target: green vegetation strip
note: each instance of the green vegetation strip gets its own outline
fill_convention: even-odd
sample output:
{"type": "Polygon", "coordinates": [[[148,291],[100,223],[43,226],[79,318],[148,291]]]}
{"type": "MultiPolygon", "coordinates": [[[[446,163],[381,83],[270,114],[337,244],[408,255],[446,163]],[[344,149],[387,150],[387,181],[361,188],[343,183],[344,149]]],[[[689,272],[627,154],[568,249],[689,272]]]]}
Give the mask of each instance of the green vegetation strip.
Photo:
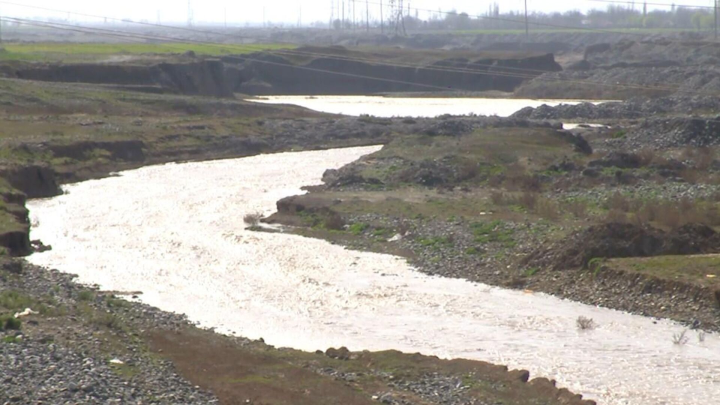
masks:
{"type": "Polygon", "coordinates": [[[607,262],[608,267],[626,271],[639,273],[664,279],[677,281],[709,287],[720,287],[720,255],[703,255],[701,256],[663,256],[647,258],[612,259],[607,262]]]}
{"type": "Polygon", "coordinates": [[[105,57],[115,55],[171,54],[181,54],[188,51],[192,51],[200,55],[214,56],[244,54],[268,50],[293,49],[295,45],[275,44],[217,44],[171,43],[159,43],[155,44],[145,43],[24,43],[22,44],[4,44],[0,52],[0,60],[13,60],[46,61],[62,58],[79,59],[86,57],[105,57]]]}

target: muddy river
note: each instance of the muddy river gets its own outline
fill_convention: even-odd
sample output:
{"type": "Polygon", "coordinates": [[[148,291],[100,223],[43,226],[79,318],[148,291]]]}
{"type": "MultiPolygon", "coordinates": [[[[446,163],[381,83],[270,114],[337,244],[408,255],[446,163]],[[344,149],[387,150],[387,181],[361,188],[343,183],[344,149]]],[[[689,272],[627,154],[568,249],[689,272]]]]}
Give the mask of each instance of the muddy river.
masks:
{"type": "Polygon", "coordinates": [[[243,214],[258,211],[271,214],[278,199],[301,192],[299,187],[317,183],[326,169],[339,167],[379,148],[362,148],[267,155],[233,160],[154,166],[126,172],[119,176],[67,186],[67,195],[29,202],[34,227],[33,236],[53,246],[54,250],[29,257],[29,261],[79,275],[80,282],[120,291],[142,291],[141,300],[165,310],[179,312],[204,326],[253,338],[263,337],[269,344],[309,350],[346,346],[353,350],[397,349],[446,357],[478,359],[530,370],[534,375],[556,379],[558,384],[605,404],[687,404],[708,405],[720,398],[720,337],[712,334],[703,343],[692,333],[686,346],[672,344],[672,335],[683,330],[680,325],[565,301],[546,295],[507,290],[465,281],[426,276],[412,269],[404,260],[392,256],[349,251],[322,241],[284,234],[256,233],[244,229],[243,214]],[[596,330],[580,332],[575,325],[578,316],[592,317],[598,325],[596,330]]]}
{"type": "Polygon", "coordinates": [[[271,104],[293,104],[308,108],[316,111],[356,116],[367,114],[378,117],[402,117],[406,116],[423,117],[435,117],[446,114],[457,115],[475,114],[480,115],[494,115],[506,117],[525,107],[538,107],[544,104],[551,106],[562,104],[577,104],[581,101],[573,100],[490,99],[476,98],[402,98],[371,96],[270,96],[249,100],[255,102],[271,104]]]}

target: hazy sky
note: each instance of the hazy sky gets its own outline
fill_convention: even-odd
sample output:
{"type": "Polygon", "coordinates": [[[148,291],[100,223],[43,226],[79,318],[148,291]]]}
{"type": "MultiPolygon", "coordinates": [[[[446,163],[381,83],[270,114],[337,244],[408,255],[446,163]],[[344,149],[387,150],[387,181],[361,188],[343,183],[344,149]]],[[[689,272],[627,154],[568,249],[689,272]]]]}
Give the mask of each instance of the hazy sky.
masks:
{"type": "MultiPolygon", "coordinates": [[[[67,13],[57,13],[13,5],[9,3],[50,8],[118,18],[142,19],[157,23],[159,15],[161,22],[187,21],[188,0],[66,0],[62,1],[52,0],[0,0],[0,14],[12,17],[67,17],[67,13]]],[[[202,22],[223,22],[226,10],[228,23],[262,22],[264,10],[266,21],[297,23],[300,9],[302,9],[302,22],[306,24],[313,21],[329,21],[332,0],[191,0],[195,21],[202,22]]],[[[417,8],[448,11],[455,9],[472,15],[484,13],[493,0],[410,0],[411,8],[417,8]]],[[[585,10],[596,8],[606,8],[607,4],[582,0],[528,0],[529,10],[548,11],[585,10]]],[[[502,11],[519,10],[523,8],[524,0],[494,0],[499,3],[502,11]]],[[[678,0],[674,3],[688,5],[711,5],[714,0],[678,0]]],[[[379,4],[381,0],[368,0],[372,18],[379,16],[379,4]]],[[[365,15],[365,0],[356,0],[356,12],[359,18],[365,15]]],[[[88,17],[72,16],[73,19],[83,22],[94,21],[88,17]]],[[[673,0],[649,0],[653,3],[673,3],[673,0]]],[[[420,18],[427,18],[427,12],[420,11],[420,18]]],[[[636,0],[638,10],[643,0],[636,0]]],[[[390,0],[382,0],[387,5],[390,0]]],[[[341,0],[335,0],[336,5],[341,0]]],[[[348,5],[351,0],[345,0],[348,5]]]]}

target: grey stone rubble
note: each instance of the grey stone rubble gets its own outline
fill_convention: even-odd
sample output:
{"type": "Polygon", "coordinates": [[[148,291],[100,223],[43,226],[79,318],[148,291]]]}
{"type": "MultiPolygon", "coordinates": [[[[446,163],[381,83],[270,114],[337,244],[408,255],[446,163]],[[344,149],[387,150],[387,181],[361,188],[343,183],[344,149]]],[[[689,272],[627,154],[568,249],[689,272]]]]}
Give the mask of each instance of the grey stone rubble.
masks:
{"type": "MultiPolygon", "coordinates": [[[[101,349],[106,343],[94,334],[94,328],[78,319],[63,319],[67,324],[57,326],[46,333],[39,332],[28,338],[22,330],[0,332],[0,404],[210,404],[217,403],[217,398],[182,379],[167,361],[147,358],[131,335],[123,340],[126,346],[119,356],[108,355],[108,348],[101,349]],[[125,370],[132,373],[131,378],[120,378],[125,370]]],[[[57,308],[78,305],[78,293],[85,288],[75,283],[72,275],[51,271],[17,261],[2,266],[13,273],[4,273],[0,281],[0,290],[16,290],[31,296],[52,296],[57,308]]],[[[172,329],[188,322],[183,317],[140,304],[132,303],[116,307],[108,307],[98,297],[81,303],[104,310],[122,320],[145,329],[162,327],[172,329]]],[[[23,319],[23,329],[38,326],[39,321],[31,316],[23,319]]]]}

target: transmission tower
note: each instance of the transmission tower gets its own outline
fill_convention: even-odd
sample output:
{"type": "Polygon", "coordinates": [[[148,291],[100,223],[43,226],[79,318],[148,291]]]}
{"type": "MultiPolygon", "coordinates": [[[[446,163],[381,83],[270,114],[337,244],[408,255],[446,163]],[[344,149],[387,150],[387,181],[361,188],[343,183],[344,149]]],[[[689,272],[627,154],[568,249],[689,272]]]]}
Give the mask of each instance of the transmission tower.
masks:
{"type": "Polygon", "coordinates": [[[191,0],[188,0],[187,19],[187,23],[188,27],[191,27],[193,24],[194,15],[192,7],[192,3],[191,0]]]}
{"type": "Polygon", "coordinates": [[[403,0],[390,0],[391,5],[393,22],[395,26],[395,34],[398,35],[402,32],[403,37],[407,35],[405,27],[404,18],[404,7],[403,0]]]}

